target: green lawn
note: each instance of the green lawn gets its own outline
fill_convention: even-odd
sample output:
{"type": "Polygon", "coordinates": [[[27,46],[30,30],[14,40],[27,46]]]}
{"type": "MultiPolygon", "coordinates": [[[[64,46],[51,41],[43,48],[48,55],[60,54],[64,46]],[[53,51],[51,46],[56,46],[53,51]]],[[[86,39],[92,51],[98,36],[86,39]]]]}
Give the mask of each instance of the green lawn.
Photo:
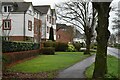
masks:
{"type": "MultiPolygon", "coordinates": [[[[107,59],[108,63],[107,65],[108,67],[108,74],[105,76],[108,78],[118,78],[118,75],[120,78],[120,75],[117,74],[120,74],[120,70],[118,66],[119,66],[120,59],[118,59],[114,57],[109,55],[107,59]]],[[[92,64],[89,68],[88,67],[85,73],[85,74],[87,77],[88,78],[92,78],[92,76],[94,68],[94,64],[92,64]]]]}
{"type": "Polygon", "coordinates": [[[54,71],[63,69],[68,67],[76,63],[77,62],[82,60],[88,57],[90,55],[83,55],[83,53],[81,52],[56,52],[56,55],[40,55],[37,57],[33,59],[20,63],[8,68],[7,70],[9,71],[16,72],[24,72],[27,73],[25,72],[34,73],[49,71],[54,71]]]}

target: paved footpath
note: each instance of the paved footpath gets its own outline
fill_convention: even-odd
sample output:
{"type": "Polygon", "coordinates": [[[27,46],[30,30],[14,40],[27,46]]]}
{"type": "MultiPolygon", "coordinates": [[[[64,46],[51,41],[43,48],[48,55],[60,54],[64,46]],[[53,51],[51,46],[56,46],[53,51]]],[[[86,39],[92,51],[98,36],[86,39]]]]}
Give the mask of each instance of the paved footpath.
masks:
{"type": "MultiPolygon", "coordinates": [[[[86,68],[90,66],[95,60],[95,55],[93,55],[89,57],[88,58],[83,60],[84,61],[79,62],[72,66],[60,72],[57,78],[85,78],[84,72],[86,68]]],[[[56,78],[56,80],[57,80],[57,79],[56,78]]]]}

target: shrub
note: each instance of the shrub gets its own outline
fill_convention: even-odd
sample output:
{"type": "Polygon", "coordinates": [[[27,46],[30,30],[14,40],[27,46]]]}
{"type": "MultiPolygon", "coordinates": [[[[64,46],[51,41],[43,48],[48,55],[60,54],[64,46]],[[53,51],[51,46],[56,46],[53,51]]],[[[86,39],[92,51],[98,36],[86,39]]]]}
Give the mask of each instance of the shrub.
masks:
{"type": "Polygon", "coordinates": [[[74,46],[77,51],[80,51],[81,45],[80,43],[73,43],[74,46]]]}
{"type": "Polygon", "coordinates": [[[92,43],[90,46],[91,49],[97,49],[97,43],[92,43]]]}
{"type": "Polygon", "coordinates": [[[51,41],[45,41],[47,42],[43,42],[43,46],[46,47],[55,47],[55,42],[51,41]]]}
{"type": "Polygon", "coordinates": [[[32,50],[39,49],[40,45],[41,44],[36,43],[32,43],[18,42],[13,42],[3,41],[2,44],[3,44],[2,47],[2,51],[3,53],[8,52],[16,52],[23,51],[32,50]]]}
{"type": "Polygon", "coordinates": [[[55,53],[55,48],[53,47],[43,47],[41,50],[42,55],[43,54],[50,55],[54,55],[55,53]]]}
{"type": "Polygon", "coordinates": [[[55,47],[55,51],[61,51],[65,52],[67,50],[68,46],[68,44],[66,43],[56,42],[55,47]]]}
{"type": "Polygon", "coordinates": [[[4,53],[3,56],[3,61],[4,65],[7,65],[15,62],[21,60],[32,57],[38,55],[39,55],[39,50],[29,50],[31,51],[26,51],[16,52],[4,53]]]}
{"type": "Polygon", "coordinates": [[[71,44],[68,44],[68,48],[67,51],[70,52],[75,52],[76,51],[75,47],[71,44]]]}
{"type": "Polygon", "coordinates": [[[120,48],[120,44],[116,43],[115,45],[114,43],[114,47],[118,48],[119,50],[120,48]]]}

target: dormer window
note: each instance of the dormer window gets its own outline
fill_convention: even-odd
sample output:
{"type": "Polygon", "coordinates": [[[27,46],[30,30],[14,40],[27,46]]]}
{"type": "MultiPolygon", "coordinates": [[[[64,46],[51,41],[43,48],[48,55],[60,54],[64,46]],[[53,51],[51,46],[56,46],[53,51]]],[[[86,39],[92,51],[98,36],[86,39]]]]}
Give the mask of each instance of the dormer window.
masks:
{"type": "Polygon", "coordinates": [[[13,10],[12,7],[13,6],[8,5],[10,6],[3,6],[3,11],[5,12],[9,12],[13,10]]]}

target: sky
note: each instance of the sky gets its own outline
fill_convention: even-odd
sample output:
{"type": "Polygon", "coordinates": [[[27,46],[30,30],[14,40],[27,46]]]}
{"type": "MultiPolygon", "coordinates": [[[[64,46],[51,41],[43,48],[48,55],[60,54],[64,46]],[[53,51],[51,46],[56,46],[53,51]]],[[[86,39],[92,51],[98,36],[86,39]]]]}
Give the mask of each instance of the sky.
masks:
{"type": "Polygon", "coordinates": [[[69,0],[23,0],[25,1],[34,3],[32,4],[35,5],[51,5],[51,8],[54,8],[54,5],[61,2],[67,1],[69,0]]]}
{"type": "MultiPolygon", "coordinates": [[[[69,1],[67,0],[23,0],[27,2],[32,2],[34,6],[35,5],[51,5],[51,8],[54,8],[55,4],[62,3],[60,2],[69,1]]],[[[114,32],[112,29],[112,21],[111,21],[114,16],[115,18],[115,16],[114,12],[110,12],[109,23],[109,27],[108,27],[111,33],[115,33],[114,32]]],[[[116,3],[120,2],[120,0],[113,0],[111,6],[118,7],[118,4],[116,3]]]]}

